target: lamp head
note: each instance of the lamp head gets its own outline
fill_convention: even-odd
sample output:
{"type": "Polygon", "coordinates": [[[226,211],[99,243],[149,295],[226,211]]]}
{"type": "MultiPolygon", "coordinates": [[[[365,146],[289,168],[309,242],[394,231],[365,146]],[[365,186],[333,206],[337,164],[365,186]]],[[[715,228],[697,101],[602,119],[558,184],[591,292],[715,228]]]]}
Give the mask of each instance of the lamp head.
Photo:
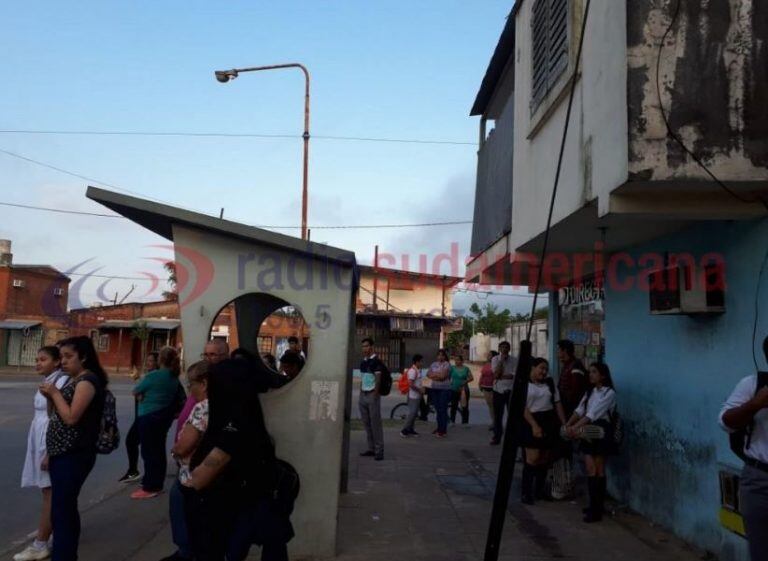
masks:
{"type": "Polygon", "coordinates": [[[238,71],[234,70],[215,71],[215,76],[217,80],[221,83],[226,83],[238,77],[238,71]]]}

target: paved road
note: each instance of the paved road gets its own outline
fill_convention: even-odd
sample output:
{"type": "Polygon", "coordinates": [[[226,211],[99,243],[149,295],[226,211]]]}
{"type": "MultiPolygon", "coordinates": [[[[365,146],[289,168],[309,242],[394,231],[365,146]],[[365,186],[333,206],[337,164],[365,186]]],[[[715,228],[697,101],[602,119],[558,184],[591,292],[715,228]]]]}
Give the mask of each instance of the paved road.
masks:
{"type": "MultiPolygon", "coordinates": [[[[39,380],[35,375],[15,375],[1,374],[0,379],[0,464],[0,494],[4,503],[0,513],[0,553],[14,546],[15,542],[24,542],[27,535],[35,530],[40,505],[39,494],[35,489],[21,489],[19,483],[25,455],[28,430],[32,414],[32,402],[39,380]]],[[[81,495],[81,510],[94,506],[106,498],[118,492],[122,487],[116,482],[128,465],[123,447],[119,450],[107,456],[99,456],[95,467],[88,479],[81,495]]],[[[119,424],[124,436],[130,426],[133,416],[133,403],[130,391],[132,383],[127,377],[113,377],[109,387],[117,398],[119,424]]],[[[484,401],[480,399],[471,399],[470,419],[473,424],[488,424],[489,417],[484,401]]],[[[405,400],[393,386],[393,393],[382,400],[382,414],[386,419],[394,406],[405,400]]],[[[357,406],[357,388],[353,395],[353,418],[359,417],[357,406]]]]}

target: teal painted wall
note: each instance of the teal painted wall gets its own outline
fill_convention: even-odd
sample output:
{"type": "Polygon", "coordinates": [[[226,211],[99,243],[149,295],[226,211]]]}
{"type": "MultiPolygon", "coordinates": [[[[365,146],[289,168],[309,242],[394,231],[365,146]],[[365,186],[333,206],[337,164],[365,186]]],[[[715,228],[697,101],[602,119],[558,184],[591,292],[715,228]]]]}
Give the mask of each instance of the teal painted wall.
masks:
{"type": "MultiPolygon", "coordinates": [[[[691,542],[716,554],[724,561],[748,561],[744,539],[721,528],[717,517],[720,504],[718,473],[724,464],[738,468],[741,462],[729,451],[727,437],[716,421],[723,402],[740,379],[755,372],[752,351],[752,336],[758,273],[768,245],[768,220],[746,222],[709,222],[631,250],[628,255],[636,264],[643,255],[688,252],[698,258],[709,252],[720,253],[726,262],[726,313],[717,315],[691,316],[652,316],[649,312],[648,292],[637,288],[621,289],[609,280],[606,292],[606,360],[612,370],[627,431],[626,441],[621,455],[613,459],[609,483],[612,495],[691,542]]],[[[767,270],[762,281],[756,352],[760,369],[766,368],[761,346],[763,338],[768,334],[768,274],[767,270]]],[[[652,268],[651,263],[640,261],[640,267],[621,266],[613,280],[623,283],[640,278],[639,271],[652,268]]]]}

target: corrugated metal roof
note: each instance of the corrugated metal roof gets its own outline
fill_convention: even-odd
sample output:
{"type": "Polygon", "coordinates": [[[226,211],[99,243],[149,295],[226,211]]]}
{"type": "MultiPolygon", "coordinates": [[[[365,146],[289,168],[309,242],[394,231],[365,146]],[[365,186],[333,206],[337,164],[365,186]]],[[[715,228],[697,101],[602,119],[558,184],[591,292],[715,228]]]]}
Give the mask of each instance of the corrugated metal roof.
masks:
{"type": "Polygon", "coordinates": [[[144,323],[148,329],[165,330],[172,330],[177,329],[180,325],[180,319],[148,318],[138,318],[134,320],[106,320],[99,324],[99,328],[108,329],[130,328],[131,329],[135,327],[140,323],[144,323]]]}
{"type": "Polygon", "coordinates": [[[7,320],[0,321],[0,329],[22,330],[40,325],[43,322],[32,320],[16,320],[11,319],[7,320]]]}

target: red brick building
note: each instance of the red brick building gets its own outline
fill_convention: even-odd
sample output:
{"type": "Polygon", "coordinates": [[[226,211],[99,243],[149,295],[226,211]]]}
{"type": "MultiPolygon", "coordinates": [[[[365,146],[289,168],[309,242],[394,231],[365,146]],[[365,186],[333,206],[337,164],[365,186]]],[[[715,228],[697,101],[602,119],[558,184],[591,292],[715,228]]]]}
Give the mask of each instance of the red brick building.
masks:
{"type": "Polygon", "coordinates": [[[0,240],[0,366],[33,366],[38,348],[46,344],[51,344],[66,335],[67,303],[70,279],[59,271],[49,265],[24,265],[14,264],[11,249],[11,242],[7,240],[0,240]]]}
{"type": "Polygon", "coordinates": [[[69,314],[69,336],[85,335],[91,337],[98,352],[102,366],[119,371],[127,371],[134,367],[140,370],[147,352],[157,351],[164,346],[180,346],[182,342],[180,331],[179,309],[176,301],[161,301],[146,303],[129,303],[110,306],[101,306],[72,310],[69,314]]]}

